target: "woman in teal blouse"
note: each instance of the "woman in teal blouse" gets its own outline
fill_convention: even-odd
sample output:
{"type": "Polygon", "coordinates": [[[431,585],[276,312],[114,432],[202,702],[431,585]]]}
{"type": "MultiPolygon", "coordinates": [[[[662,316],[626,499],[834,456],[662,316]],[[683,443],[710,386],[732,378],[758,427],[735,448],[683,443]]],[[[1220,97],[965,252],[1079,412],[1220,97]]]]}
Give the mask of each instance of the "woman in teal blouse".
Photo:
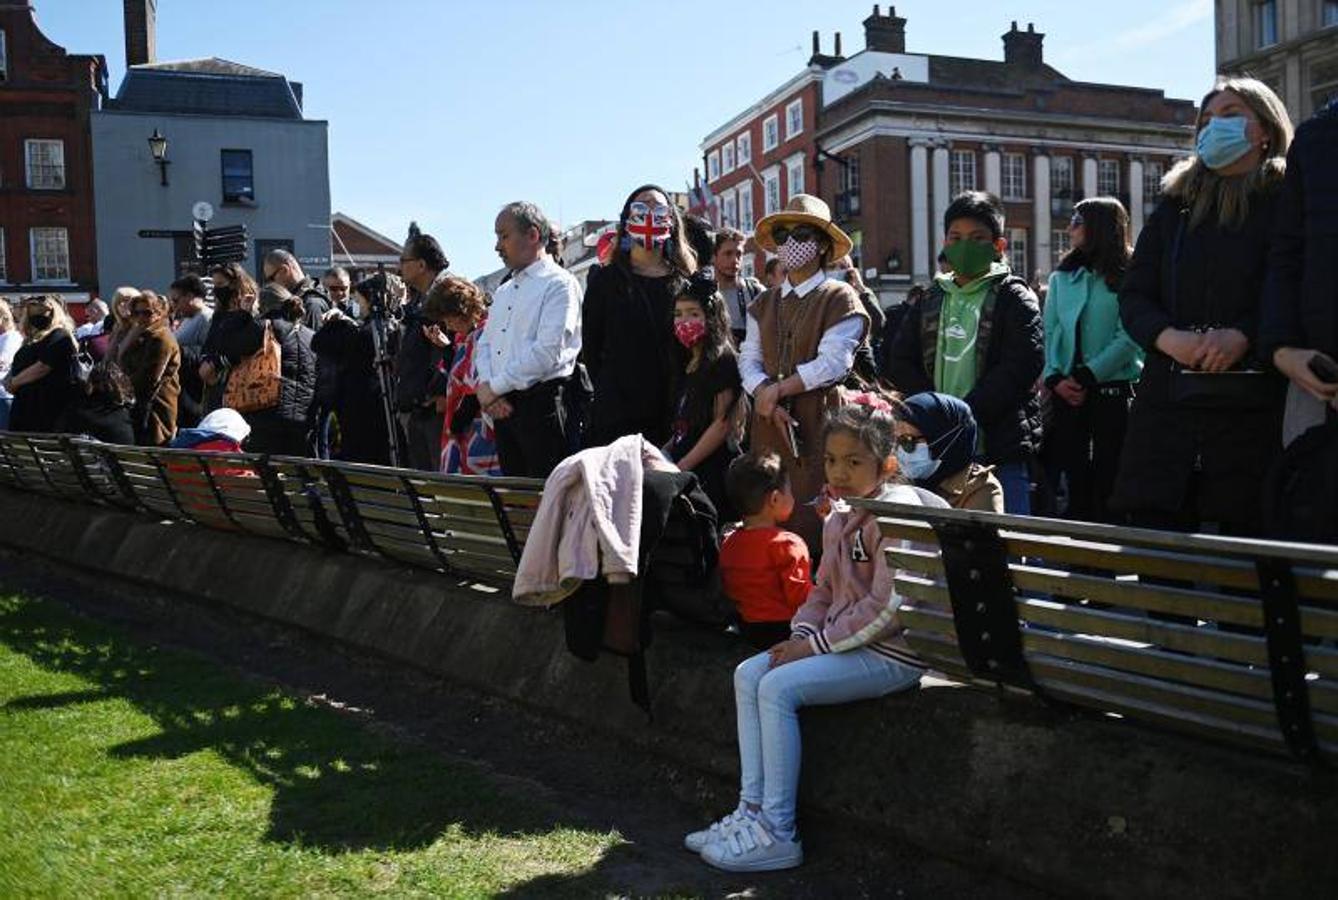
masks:
{"type": "Polygon", "coordinates": [[[1129,216],[1115,198],[1101,197],[1078,202],[1069,226],[1070,249],[1051,276],[1043,314],[1046,362],[1043,377],[1052,394],[1052,419],[1047,432],[1045,453],[1051,480],[1058,490],[1061,480],[1067,483],[1066,518],[1109,522],[1106,506],[1118,467],[1133,390],[1142,370],[1143,351],[1125,332],[1120,319],[1117,293],[1132,254],[1129,238],[1129,216]]]}

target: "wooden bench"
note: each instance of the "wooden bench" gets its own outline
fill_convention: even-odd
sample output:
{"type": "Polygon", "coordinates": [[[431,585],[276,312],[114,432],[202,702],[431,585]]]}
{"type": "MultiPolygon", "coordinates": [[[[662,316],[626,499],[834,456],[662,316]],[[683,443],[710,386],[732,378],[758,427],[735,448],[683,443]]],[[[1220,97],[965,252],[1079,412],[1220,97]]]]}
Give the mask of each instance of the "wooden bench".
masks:
{"type": "Polygon", "coordinates": [[[886,536],[910,542],[889,552],[909,644],[937,669],[967,682],[1035,694],[1097,711],[1151,722],[1311,760],[1338,757],[1338,548],[1161,532],[1084,523],[870,502],[886,536]]]}
{"type": "Polygon", "coordinates": [[[359,553],[494,584],[510,584],[540,500],[541,480],[457,476],[297,458],[109,445],[65,436],[0,433],[0,484],[83,502],[111,503],[167,519],[185,521],[211,528],[318,544],[332,550],[359,553]]]}

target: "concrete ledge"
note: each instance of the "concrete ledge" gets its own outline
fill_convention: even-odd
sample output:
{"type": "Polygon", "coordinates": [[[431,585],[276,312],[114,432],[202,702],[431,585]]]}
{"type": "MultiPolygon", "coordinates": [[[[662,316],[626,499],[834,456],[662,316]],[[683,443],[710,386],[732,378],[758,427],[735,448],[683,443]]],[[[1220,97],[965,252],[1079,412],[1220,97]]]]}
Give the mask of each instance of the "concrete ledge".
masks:
{"type": "MultiPolygon", "coordinates": [[[[1330,896],[1338,889],[1338,855],[1330,848],[1338,826],[1338,780],[1330,774],[1117,721],[1076,715],[1035,702],[997,699],[986,693],[937,683],[905,696],[804,712],[805,762],[801,801],[810,822],[837,815],[858,822],[876,838],[902,841],[1057,892],[1113,897],[1171,895],[1194,897],[1330,896]]],[[[585,664],[566,653],[560,614],[513,606],[504,593],[426,573],[283,542],[214,532],[0,488],[0,545],[266,617],[362,648],[620,737],[640,747],[726,778],[737,778],[731,667],[747,652],[724,638],[670,625],[659,630],[648,658],[655,720],[651,725],[627,698],[625,666],[616,658],[585,664]]]]}

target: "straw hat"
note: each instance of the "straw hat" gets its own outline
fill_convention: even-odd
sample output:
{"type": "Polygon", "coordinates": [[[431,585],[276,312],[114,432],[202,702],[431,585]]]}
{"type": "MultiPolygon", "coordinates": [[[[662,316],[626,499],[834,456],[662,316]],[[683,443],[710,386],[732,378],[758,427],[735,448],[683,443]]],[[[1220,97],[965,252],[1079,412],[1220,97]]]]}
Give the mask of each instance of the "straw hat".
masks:
{"type": "Polygon", "coordinates": [[[841,229],[832,222],[830,210],[827,204],[817,197],[806,194],[795,194],[783,210],[765,217],[756,224],[755,241],[765,251],[775,253],[777,249],[772,233],[774,226],[808,224],[826,233],[833,242],[832,259],[837,259],[850,253],[854,243],[841,229]]]}

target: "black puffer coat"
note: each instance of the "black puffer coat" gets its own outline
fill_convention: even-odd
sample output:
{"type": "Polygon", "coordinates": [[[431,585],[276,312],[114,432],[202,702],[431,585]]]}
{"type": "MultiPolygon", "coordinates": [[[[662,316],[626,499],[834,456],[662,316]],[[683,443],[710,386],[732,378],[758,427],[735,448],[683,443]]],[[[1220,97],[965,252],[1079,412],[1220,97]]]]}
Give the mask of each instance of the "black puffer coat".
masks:
{"type": "Polygon", "coordinates": [[[1271,400],[1210,409],[1172,401],[1172,359],[1155,348],[1156,337],[1168,327],[1192,330],[1213,327],[1238,328],[1251,342],[1242,366],[1256,367],[1261,300],[1278,193],[1275,185],[1252,200],[1247,221],[1238,230],[1226,230],[1211,219],[1191,229],[1188,212],[1176,196],[1168,196],[1150,216],[1142,232],[1119,296],[1121,319],[1127,333],[1145,349],[1147,358],[1132,408],[1111,507],[1138,517],[1175,515],[1189,525],[1210,521],[1224,523],[1237,533],[1249,533],[1260,526],[1260,480],[1280,445],[1282,381],[1270,375],[1271,400]]]}
{"type": "Polygon", "coordinates": [[[279,403],[275,408],[245,415],[253,430],[246,449],[254,452],[304,456],[311,455],[312,447],[309,442],[310,421],[316,378],[316,357],[311,346],[313,332],[303,324],[289,322],[279,318],[253,318],[249,312],[238,310],[215,316],[214,326],[209,339],[228,363],[235,366],[244,358],[257,352],[263,344],[265,323],[269,323],[280,346],[282,386],[279,403]]]}
{"type": "Polygon", "coordinates": [[[1320,350],[1338,360],[1338,281],[1331,270],[1338,257],[1338,123],[1338,100],[1299,127],[1288,155],[1287,172],[1279,204],[1259,336],[1262,357],[1270,361],[1275,350],[1285,346],[1320,350]]]}
{"type": "MultiPolygon", "coordinates": [[[[998,284],[993,317],[987,322],[983,314],[978,335],[978,350],[983,352],[975,386],[962,400],[969,405],[984,436],[984,458],[992,464],[1023,462],[1040,450],[1042,431],[1037,383],[1044,365],[1044,336],[1038,300],[1023,278],[1010,276],[998,284]]],[[[884,374],[898,391],[906,395],[935,391],[933,361],[937,351],[937,311],[941,309],[942,289],[935,287],[918,303],[906,308],[890,349],[884,348],[886,367],[884,374]]]]}

